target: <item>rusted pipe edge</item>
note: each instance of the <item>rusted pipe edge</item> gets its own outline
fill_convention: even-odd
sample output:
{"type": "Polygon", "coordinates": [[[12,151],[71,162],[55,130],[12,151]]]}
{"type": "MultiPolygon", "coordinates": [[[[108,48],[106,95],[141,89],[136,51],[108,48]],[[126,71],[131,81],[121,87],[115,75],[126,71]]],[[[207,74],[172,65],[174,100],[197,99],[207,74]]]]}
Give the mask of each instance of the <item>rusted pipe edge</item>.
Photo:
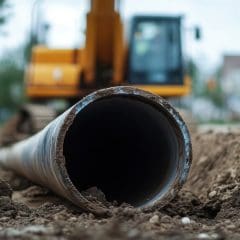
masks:
{"type": "Polygon", "coordinates": [[[190,168],[192,157],[192,149],[190,135],[186,125],[183,120],[179,114],[167,101],[162,98],[158,96],[142,90],[131,87],[123,87],[116,87],[100,90],[89,95],[73,106],[69,113],[68,113],[60,130],[59,135],[57,141],[57,147],[56,162],[60,172],[68,194],[68,199],[80,207],[94,213],[101,214],[105,214],[108,210],[96,205],[95,203],[93,204],[85,198],[80,193],[73,184],[68,175],[67,170],[65,166],[65,158],[62,151],[64,142],[65,135],[72,123],[76,115],[84,108],[91,103],[100,99],[111,96],[118,95],[124,95],[133,96],[142,99],[146,102],[146,100],[153,104],[159,108],[161,108],[162,112],[164,108],[166,114],[173,118],[180,128],[178,129],[181,134],[184,141],[179,142],[179,144],[184,144],[183,148],[182,159],[179,159],[177,170],[177,174],[174,181],[169,189],[162,198],[156,197],[150,204],[139,207],[145,209],[157,206],[160,207],[165,205],[172,199],[173,199],[186,181],[190,168]]]}

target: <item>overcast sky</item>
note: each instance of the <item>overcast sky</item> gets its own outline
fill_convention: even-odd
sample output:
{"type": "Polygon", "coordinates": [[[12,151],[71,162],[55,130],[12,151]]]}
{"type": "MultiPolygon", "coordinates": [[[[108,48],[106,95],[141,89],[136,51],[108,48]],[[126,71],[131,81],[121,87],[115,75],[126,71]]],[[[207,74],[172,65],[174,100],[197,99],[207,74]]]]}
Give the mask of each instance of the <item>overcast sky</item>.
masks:
{"type": "MultiPolygon", "coordinates": [[[[214,66],[220,62],[223,54],[240,54],[240,0],[124,0],[121,8],[124,19],[129,19],[134,15],[138,14],[157,15],[183,15],[185,28],[184,33],[185,37],[185,41],[184,45],[188,54],[201,63],[208,66],[214,66]],[[202,42],[195,42],[189,29],[196,25],[201,27],[203,34],[202,42]]],[[[61,47],[75,47],[82,43],[83,39],[84,23],[84,18],[89,0],[41,0],[46,3],[44,4],[42,18],[49,22],[51,26],[48,39],[50,46],[61,47]]],[[[13,16],[10,20],[6,28],[8,35],[7,37],[0,36],[0,51],[17,47],[25,40],[28,35],[31,24],[31,13],[34,0],[10,0],[13,7],[12,12],[13,16]]]]}

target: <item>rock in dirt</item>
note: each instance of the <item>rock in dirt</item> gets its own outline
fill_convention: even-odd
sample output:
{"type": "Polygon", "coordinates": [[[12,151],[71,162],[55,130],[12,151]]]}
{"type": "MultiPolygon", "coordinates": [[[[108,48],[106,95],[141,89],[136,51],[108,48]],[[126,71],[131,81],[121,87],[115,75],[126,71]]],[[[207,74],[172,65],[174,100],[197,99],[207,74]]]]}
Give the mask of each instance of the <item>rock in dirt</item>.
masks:
{"type": "Polygon", "coordinates": [[[182,224],[186,224],[185,225],[192,223],[191,222],[190,218],[186,217],[183,217],[181,220],[182,224]]]}
{"type": "Polygon", "coordinates": [[[210,199],[215,197],[217,195],[217,191],[213,190],[215,191],[210,192],[209,195],[208,195],[210,199]]]}
{"type": "Polygon", "coordinates": [[[110,203],[106,200],[106,196],[105,195],[101,190],[96,187],[92,187],[86,190],[81,192],[82,195],[89,200],[94,201],[96,201],[100,203],[105,205],[105,206],[109,205],[108,206],[112,204],[110,203]]]}
{"type": "Polygon", "coordinates": [[[153,224],[155,224],[159,223],[159,216],[158,215],[154,215],[154,216],[150,218],[149,222],[153,224]]]}
{"type": "Polygon", "coordinates": [[[205,233],[202,233],[198,234],[197,238],[200,239],[211,239],[211,236],[209,234],[205,233]]]}

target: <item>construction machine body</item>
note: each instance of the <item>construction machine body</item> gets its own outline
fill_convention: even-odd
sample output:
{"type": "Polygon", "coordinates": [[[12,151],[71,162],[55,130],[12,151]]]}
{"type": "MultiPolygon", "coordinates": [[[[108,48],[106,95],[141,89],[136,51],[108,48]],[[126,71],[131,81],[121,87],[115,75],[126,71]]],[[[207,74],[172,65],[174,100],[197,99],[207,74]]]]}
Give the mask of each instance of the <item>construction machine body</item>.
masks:
{"type": "Polygon", "coordinates": [[[95,90],[100,88],[121,85],[128,85],[137,87],[165,97],[181,97],[189,94],[191,89],[191,84],[189,78],[184,74],[181,38],[181,17],[147,16],[135,16],[132,21],[130,35],[127,42],[124,33],[123,23],[117,9],[115,0],[91,0],[91,9],[87,16],[86,39],[85,46],[81,49],[50,49],[44,46],[37,45],[33,48],[31,60],[26,72],[26,93],[30,100],[41,100],[61,98],[68,99],[78,99],[95,90]]]}

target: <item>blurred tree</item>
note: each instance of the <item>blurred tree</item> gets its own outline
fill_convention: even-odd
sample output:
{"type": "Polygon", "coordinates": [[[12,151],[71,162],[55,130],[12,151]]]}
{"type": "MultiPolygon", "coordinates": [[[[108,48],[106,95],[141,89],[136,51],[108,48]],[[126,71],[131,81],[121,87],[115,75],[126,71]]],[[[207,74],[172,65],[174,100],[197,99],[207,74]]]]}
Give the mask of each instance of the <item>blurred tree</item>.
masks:
{"type": "Polygon", "coordinates": [[[210,95],[212,99],[216,106],[223,108],[225,104],[224,98],[225,98],[223,89],[222,88],[221,80],[222,74],[222,68],[221,66],[216,69],[216,70],[213,77],[214,77],[215,81],[215,88],[210,91],[210,95]]]}
{"type": "Polygon", "coordinates": [[[21,51],[19,50],[6,53],[2,58],[0,62],[1,62],[0,67],[0,108],[6,108],[12,111],[14,110],[21,105],[24,99],[23,90],[23,77],[24,73],[23,68],[23,64],[19,61],[18,60],[17,56],[21,55],[21,51]]]}
{"type": "MultiPolygon", "coordinates": [[[[1,53],[0,64],[0,122],[4,119],[11,113],[21,104],[24,99],[23,94],[23,70],[24,66],[22,49],[12,49],[14,50],[3,52],[1,53]]],[[[4,30],[4,26],[7,22],[11,16],[9,10],[11,7],[8,0],[0,0],[0,37],[5,38],[7,34],[4,30]]]]}
{"type": "Polygon", "coordinates": [[[201,95],[202,91],[202,85],[200,79],[200,71],[196,63],[195,63],[193,59],[190,59],[187,64],[187,72],[190,77],[192,80],[192,91],[194,96],[198,96],[201,95]]]}
{"type": "MultiPolygon", "coordinates": [[[[17,49],[13,49],[1,54],[2,56],[0,59],[0,123],[1,121],[1,111],[11,113],[18,109],[19,106],[23,104],[25,100],[24,93],[24,70],[30,59],[32,48],[37,43],[40,41],[39,38],[40,37],[37,33],[38,24],[32,24],[32,28],[24,43],[20,45],[17,49]]],[[[0,28],[5,24],[7,20],[10,16],[7,13],[7,7],[9,9],[8,0],[0,0],[0,28]]],[[[32,22],[34,19],[34,13],[38,17],[39,13],[39,6],[40,0],[35,0],[33,7],[33,17],[32,22]]],[[[46,25],[44,34],[47,35],[47,25],[46,25]]],[[[5,36],[0,36],[1,37],[5,36]]]]}
{"type": "MultiPolygon", "coordinates": [[[[7,2],[7,0],[0,0],[0,26],[6,23],[7,19],[8,19],[9,15],[6,10],[10,7],[9,6],[7,2]]],[[[0,31],[1,36],[4,32],[0,31]]]]}
{"type": "Polygon", "coordinates": [[[213,103],[218,107],[222,108],[223,106],[224,108],[224,96],[220,80],[221,78],[221,67],[216,69],[216,71],[208,79],[206,82],[206,78],[198,67],[196,63],[191,59],[188,62],[187,67],[187,71],[192,80],[192,89],[194,97],[203,97],[210,100],[213,103]]]}
{"type": "Polygon", "coordinates": [[[33,41],[32,40],[31,38],[30,40],[29,40],[25,43],[23,47],[24,53],[24,59],[25,63],[28,63],[29,62],[31,58],[31,54],[33,46],[35,45],[33,41]]]}
{"type": "Polygon", "coordinates": [[[225,103],[224,102],[224,94],[221,83],[221,67],[219,68],[217,68],[213,75],[209,78],[205,85],[203,93],[203,96],[209,99],[218,107],[223,108],[225,103]]]}

